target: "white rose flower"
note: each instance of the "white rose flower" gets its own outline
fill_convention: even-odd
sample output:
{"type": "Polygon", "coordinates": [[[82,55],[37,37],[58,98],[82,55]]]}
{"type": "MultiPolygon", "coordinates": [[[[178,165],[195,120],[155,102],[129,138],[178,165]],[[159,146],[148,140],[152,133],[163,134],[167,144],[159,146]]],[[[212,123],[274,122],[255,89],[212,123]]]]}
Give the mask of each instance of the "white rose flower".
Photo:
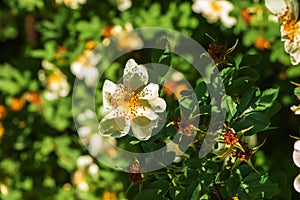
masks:
{"type": "Polygon", "coordinates": [[[138,65],[133,59],[127,61],[124,71],[123,78],[123,83],[116,84],[108,80],[104,81],[103,92],[103,105],[105,110],[111,111],[99,122],[99,130],[102,135],[111,135],[114,133],[118,133],[121,137],[127,135],[131,127],[131,129],[135,137],[140,140],[148,140],[151,136],[152,130],[156,127],[159,120],[159,116],[156,113],[164,112],[166,108],[166,101],[158,96],[159,84],[148,83],[148,73],[146,67],[142,65],[138,65]]]}
{"type": "Polygon", "coordinates": [[[284,46],[285,50],[291,57],[291,62],[293,65],[297,65],[300,61],[300,25],[298,20],[299,10],[299,5],[297,0],[266,0],[266,6],[274,15],[278,17],[278,21],[282,23],[280,28],[281,34],[281,40],[284,41],[284,46]]]}

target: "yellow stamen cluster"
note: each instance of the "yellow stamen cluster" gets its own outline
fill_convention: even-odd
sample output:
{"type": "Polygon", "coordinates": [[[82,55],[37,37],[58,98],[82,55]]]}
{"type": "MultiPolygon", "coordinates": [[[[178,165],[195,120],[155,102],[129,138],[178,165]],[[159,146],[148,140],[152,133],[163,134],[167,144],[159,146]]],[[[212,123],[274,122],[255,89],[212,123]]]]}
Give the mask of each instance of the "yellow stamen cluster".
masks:
{"type": "Polygon", "coordinates": [[[288,7],[286,11],[282,16],[278,17],[278,19],[281,23],[282,21],[282,28],[285,33],[285,38],[291,41],[295,41],[294,40],[296,33],[297,29],[296,25],[297,21],[294,19],[292,19],[290,15],[291,12],[288,7]]]}
{"type": "Polygon", "coordinates": [[[115,111],[114,113],[115,117],[124,116],[127,120],[135,118],[138,115],[137,110],[140,108],[144,110],[145,110],[145,106],[140,103],[141,101],[140,97],[144,95],[143,94],[134,92],[130,88],[126,87],[125,88],[123,84],[119,84],[113,94],[113,95],[110,96],[109,100],[112,106],[115,111]]]}

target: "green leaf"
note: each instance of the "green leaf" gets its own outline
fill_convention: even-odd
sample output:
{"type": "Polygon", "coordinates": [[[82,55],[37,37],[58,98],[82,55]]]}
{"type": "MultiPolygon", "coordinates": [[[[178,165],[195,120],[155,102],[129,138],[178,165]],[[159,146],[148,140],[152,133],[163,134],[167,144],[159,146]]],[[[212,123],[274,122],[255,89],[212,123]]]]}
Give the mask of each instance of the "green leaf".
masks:
{"type": "Polygon", "coordinates": [[[175,187],[177,186],[173,187],[170,189],[170,193],[169,191],[172,200],[180,200],[184,199],[185,195],[185,193],[183,189],[184,188],[179,187],[175,187]]]}
{"type": "Polygon", "coordinates": [[[208,200],[209,198],[210,197],[206,194],[205,194],[201,196],[200,199],[201,200],[208,200]]]}
{"type": "Polygon", "coordinates": [[[132,145],[135,145],[141,142],[139,141],[141,140],[132,140],[134,141],[130,141],[131,146],[132,145]]]}
{"type": "Polygon", "coordinates": [[[240,120],[238,120],[231,124],[231,127],[235,129],[237,131],[248,128],[252,126],[253,126],[253,128],[245,133],[246,136],[249,136],[259,132],[265,130],[269,127],[270,123],[270,121],[268,117],[263,113],[259,112],[253,112],[245,114],[240,120]]]}
{"type": "Polygon", "coordinates": [[[239,67],[247,66],[251,66],[256,65],[261,61],[262,57],[260,55],[256,54],[254,55],[248,54],[244,56],[243,57],[241,63],[240,62],[239,67]]]}
{"type": "MultiPolygon", "coordinates": [[[[272,183],[266,175],[261,175],[257,173],[252,173],[248,175],[248,176],[244,178],[243,182],[244,183],[240,185],[240,187],[238,191],[238,196],[242,199],[247,196],[253,196],[251,197],[259,196],[262,198],[270,199],[280,193],[280,191],[277,184],[272,183]]],[[[252,199],[254,198],[249,198],[252,199]]]]}
{"type": "Polygon", "coordinates": [[[170,45],[169,40],[165,37],[164,37],[158,42],[157,49],[152,50],[152,63],[157,63],[164,65],[166,67],[155,66],[155,64],[153,66],[153,70],[161,77],[168,73],[169,67],[167,67],[171,65],[171,56],[170,45]]]}
{"type": "Polygon", "coordinates": [[[193,100],[191,98],[181,97],[180,96],[179,101],[180,105],[189,110],[192,110],[194,107],[195,103],[193,103],[193,100]]]}
{"type": "Polygon", "coordinates": [[[298,87],[294,89],[294,93],[299,99],[300,97],[300,87],[298,87]]]}
{"type": "Polygon", "coordinates": [[[287,76],[287,77],[292,78],[300,77],[300,66],[294,66],[296,67],[292,67],[288,68],[286,72],[287,76]]]}
{"type": "Polygon", "coordinates": [[[279,88],[275,88],[277,89],[268,89],[264,91],[263,92],[261,96],[256,103],[257,107],[254,109],[257,111],[262,111],[272,106],[277,97],[279,92],[279,88]]]}
{"type": "Polygon", "coordinates": [[[208,89],[206,84],[202,79],[197,85],[195,89],[195,93],[197,98],[201,103],[201,101],[205,101],[208,97],[208,89]]]}
{"type": "Polygon", "coordinates": [[[167,193],[167,192],[170,188],[170,182],[166,180],[158,180],[151,183],[151,184],[147,186],[147,189],[157,189],[161,190],[162,193],[167,193]]]}
{"type": "Polygon", "coordinates": [[[226,106],[228,115],[227,116],[227,121],[231,121],[231,120],[235,115],[237,111],[237,105],[230,96],[226,96],[226,106]]]}
{"type": "Polygon", "coordinates": [[[200,174],[200,178],[199,178],[201,183],[204,189],[205,188],[206,188],[212,185],[213,181],[214,178],[212,174],[208,173],[202,173],[200,174]]]}
{"type": "Polygon", "coordinates": [[[238,73],[242,76],[247,76],[253,80],[254,81],[255,81],[259,80],[260,76],[259,72],[252,68],[247,66],[243,67],[241,67],[238,71],[238,73]]]}
{"type": "Polygon", "coordinates": [[[259,88],[257,87],[253,87],[249,90],[248,90],[243,94],[241,100],[240,98],[240,103],[238,109],[240,114],[244,113],[243,112],[251,107],[252,108],[254,108],[255,104],[256,101],[258,100],[261,93],[259,88]]]}
{"type": "Polygon", "coordinates": [[[222,78],[224,85],[228,85],[231,84],[235,71],[235,68],[229,67],[227,68],[226,68],[220,71],[220,75],[222,78]]]}
{"type": "Polygon", "coordinates": [[[226,89],[228,94],[232,96],[237,95],[242,95],[253,86],[254,82],[253,80],[248,77],[240,77],[232,81],[232,84],[229,85],[226,89]]]}
{"type": "Polygon", "coordinates": [[[217,175],[215,179],[216,184],[219,184],[225,182],[227,179],[228,181],[228,179],[230,175],[230,171],[228,170],[223,170],[221,171],[220,171],[217,175]]]}
{"type": "Polygon", "coordinates": [[[201,192],[201,183],[199,183],[196,187],[192,195],[191,200],[198,200],[200,196],[201,192]]]}
{"type": "Polygon", "coordinates": [[[147,190],[143,190],[136,195],[134,199],[135,200],[161,200],[163,197],[162,193],[161,195],[161,190],[157,189],[145,189],[147,190]]]}
{"type": "Polygon", "coordinates": [[[237,192],[237,190],[240,184],[240,180],[237,178],[233,176],[232,176],[226,181],[227,191],[228,195],[231,196],[236,196],[237,192]]]}

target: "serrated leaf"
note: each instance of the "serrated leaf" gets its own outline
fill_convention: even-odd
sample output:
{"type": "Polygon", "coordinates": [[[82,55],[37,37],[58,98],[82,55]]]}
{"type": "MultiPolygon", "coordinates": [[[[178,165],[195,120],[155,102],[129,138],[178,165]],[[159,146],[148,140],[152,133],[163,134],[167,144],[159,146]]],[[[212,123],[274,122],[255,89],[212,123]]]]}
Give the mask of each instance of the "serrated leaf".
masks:
{"type": "Polygon", "coordinates": [[[252,173],[243,179],[243,186],[242,183],[238,191],[239,196],[243,196],[250,195],[254,197],[256,196],[260,196],[263,198],[270,199],[280,193],[280,191],[277,184],[272,183],[266,175],[261,175],[257,173],[252,173]]]}
{"type": "Polygon", "coordinates": [[[264,91],[263,92],[261,96],[256,103],[256,106],[258,106],[254,109],[257,111],[262,111],[272,106],[274,101],[275,101],[277,97],[279,92],[279,88],[275,88],[277,89],[268,89],[264,91]]]}
{"type": "Polygon", "coordinates": [[[249,136],[259,132],[265,130],[269,127],[270,123],[270,121],[268,117],[263,113],[259,112],[251,112],[247,114],[246,114],[239,120],[238,120],[231,124],[231,127],[235,129],[237,131],[248,128],[252,126],[253,126],[253,128],[244,134],[246,135],[244,136],[249,136]]]}

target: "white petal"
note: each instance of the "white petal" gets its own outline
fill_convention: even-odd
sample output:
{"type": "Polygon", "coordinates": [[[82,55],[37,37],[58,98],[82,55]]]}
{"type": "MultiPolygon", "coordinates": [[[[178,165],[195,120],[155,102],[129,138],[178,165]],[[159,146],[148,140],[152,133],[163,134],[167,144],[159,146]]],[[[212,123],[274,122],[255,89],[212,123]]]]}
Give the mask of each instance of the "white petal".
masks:
{"type": "Polygon", "coordinates": [[[131,90],[135,90],[147,84],[148,82],[148,73],[146,67],[142,65],[138,65],[133,59],[131,59],[127,61],[124,71],[123,78],[123,82],[125,86],[129,86],[133,89],[131,90]]]}
{"type": "Polygon", "coordinates": [[[60,87],[59,95],[62,97],[64,97],[68,95],[70,90],[70,88],[68,83],[65,79],[63,80],[62,80],[60,84],[61,84],[60,87]]]}
{"type": "Polygon", "coordinates": [[[294,162],[296,166],[300,168],[300,151],[298,151],[294,150],[293,153],[292,157],[294,162]]]}
{"type": "Polygon", "coordinates": [[[46,99],[52,101],[50,100],[54,100],[58,98],[58,94],[55,92],[49,91],[45,91],[44,95],[46,99]]]}
{"type": "Polygon", "coordinates": [[[266,0],[265,4],[266,6],[270,11],[271,12],[275,15],[277,15],[281,16],[285,13],[287,6],[286,1],[284,0],[266,0]]]}
{"type": "Polygon", "coordinates": [[[151,110],[148,108],[142,109],[144,108],[139,108],[137,109],[136,110],[136,117],[145,117],[149,119],[151,121],[157,120],[160,117],[156,114],[155,114],[153,110],[151,110]]]}
{"type": "Polygon", "coordinates": [[[299,194],[300,192],[300,174],[294,179],[294,183],[293,184],[295,189],[299,194]]]}
{"type": "Polygon", "coordinates": [[[135,137],[140,140],[148,140],[151,136],[152,130],[157,127],[158,117],[156,121],[151,121],[145,117],[138,117],[133,120],[131,125],[132,131],[135,137]]]}
{"type": "Polygon", "coordinates": [[[166,103],[164,99],[160,98],[155,98],[157,99],[149,100],[148,99],[149,104],[150,104],[153,111],[156,112],[160,113],[165,111],[166,109],[166,103]]]}
{"type": "Polygon", "coordinates": [[[156,99],[158,96],[159,85],[158,84],[150,83],[140,92],[140,99],[148,100],[152,99],[156,99]]]}
{"type": "Polygon", "coordinates": [[[133,71],[133,69],[137,68],[138,64],[136,63],[134,59],[129,59],[126,64],[125,67],[124,72],[124,76],[125,76],[129,73],[133,71]]]}
{"type": "Polygon", "coordinates": [[[117,85],[111,81],[109,80],[105,80],[103,87],[102,95],[103,101],[103,105],[104,109],[109,110],[113,109],[112,108],[110,100],[111,97],[114,93],[116,89],[117,85]]]}
{"type": "Polygon", "coordinates": [[[228,13],[233,10],[234,7],[232,3],[228,1],[220,0],[222,1],[218,1],[218,5],[221,6],[223,11],[227,13],[228,13]]]}
{"type": "Polygon", "coordinates": [[[297,106],[295,105],[291,106],[290,108],[294,113],[296,115],[300,115],[300,105],[297,106]]]}
{"type": "Polygon", "coordinates": [[[300,48],[299,46],[296,52],[295,50],[295,52],[290,54],[291,58],[291,61],[292,65],[296,65],[300,63],[300,48]]]}
{"type": "Polygon", "coordinates": [[[209,2],[204,0],[205,1],[201,0],[197,0],[192,6],[192,10],[196,13],[200,13],[204,11],[209,7],[209,2]]]}
{"type": "Polygon", "coordinates": [[[297,140],[294,144],[294,149],[300,152],[300,140],[297,140]]]}
{"type": "Polygon", "coordinates": [[[101,134],[101,135],[106,136],[114,134],[114,133],[119,134],[120,134],[120,137],[124,136],[129,133],[130,127],[130,121],[123,116],[119,115],[117,118],[115,112],[118,112],[116,111],[112,111],[101,120],[99,124],[99,130],[101,134]]]}
{"type": "Polygon", "coordinates": [[[233,17],[229,16],[228,13],[225,15],[222,14],[220,18],[220,19],[222,23],[226,28],[230,28],[236,24],[237,20],[233,17]]]}

